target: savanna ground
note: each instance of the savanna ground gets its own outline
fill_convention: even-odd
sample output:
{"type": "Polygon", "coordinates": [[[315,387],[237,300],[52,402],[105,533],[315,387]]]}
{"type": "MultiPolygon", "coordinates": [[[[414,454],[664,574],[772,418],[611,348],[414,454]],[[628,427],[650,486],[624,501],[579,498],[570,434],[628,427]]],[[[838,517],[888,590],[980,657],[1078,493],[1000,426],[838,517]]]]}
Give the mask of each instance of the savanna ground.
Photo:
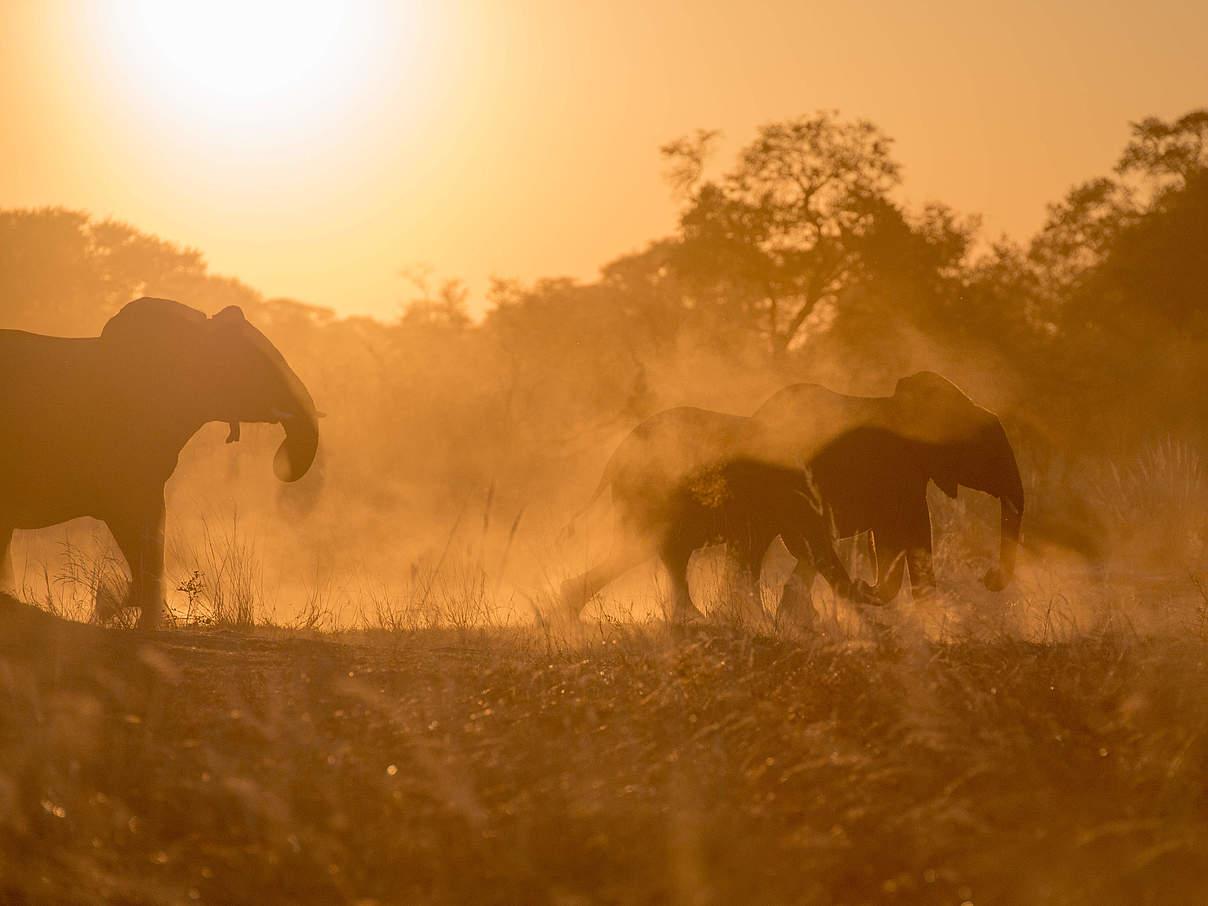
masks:
{"type": "Polygon", "coordinates": [[[270,489],[266,469],[280,436],[247,425],[237,446],[214,424],[187,446],[169,490],[168,560],[177,627],[150,635],[89,622],[123,568],[55,528],[15,555],[21,600],[0,597],[0,903],[810,903],[1208,903],[1208,471],[1199,462],[1207,440],[1208,110],[1133,122],[1115,170],[1070,187],[1032,237],[995,239],[947,204],[907,205],[890,139],[871,123],[823,111],[763,126],[725,172],[701,170],[713,132],[702,130],[660,148],[681,207],[676,229],[603,266],[598,280],[496,281],[473,319],[463,284],[420,280],[399,318],[383,323],[265,294],[209,270],[200,252],[113,221],[62,208],[0,211],[0,284],[5,328],[91,337],[125,302],[142,295],[178,299],[213,313],[236,303],[281,351],[327,413],[319,461],[301,483],[270,489]],[[642,418],[677,404],[748,413],[784,384],[811,380],[864,396],[890,394],[898,378],[922,369],[941,371],[1002,417],[1026,479],[1026,571],[1002,597],[976,587],[997,538],[993,513],[970,542],[952,542],[961,518],[934,506],[942,599],[926,609],[899,602],[880,631],[840,607],[806,633],[723,617],[678,634],[624,587],[579,626],[536,623],[511,589],[547,585],[591,558],[558,550],[547,539],[588,496],[611,449],[642,418]],[[1105,562],[1113,574],[1068,578],[1054,550],[1105,562]],[[466,508],[485,490],[482,536],[470,557],[458,552],[478,514],[466,508]]]}
{"type": "Polygon", "coordinates": [[[810,632],[721,618],[691,629],[674,630],[659,621],[590,617],[577,626],[451,620],[437,613],[425,623],[325,632],[267,626],[176,628],[150,634],[67,621],[9,598],[0,598],[0,903],[174,903],[1187,903],[1208,901],[1208,613],[1204,598],[1147,589],[1140,596],[1107,586],[1079,611],[1061,594],[1016,593],[990,609],[951,597],[924,608],[900,603],[874,627],[822,598],[823,620],[810,632]]]}

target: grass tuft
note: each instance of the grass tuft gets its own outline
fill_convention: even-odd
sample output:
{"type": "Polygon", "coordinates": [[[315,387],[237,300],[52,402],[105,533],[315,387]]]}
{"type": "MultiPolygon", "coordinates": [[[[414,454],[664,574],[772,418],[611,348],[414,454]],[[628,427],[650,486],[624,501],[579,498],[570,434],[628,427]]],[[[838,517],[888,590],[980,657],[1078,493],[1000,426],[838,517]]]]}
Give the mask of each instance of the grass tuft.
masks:
{"type": "Polygon", "coordinates": [[[570,627],[479,626],[469,633],[451,622],[405,633],[377,630],[307,639],[178,631],[148,640],[125,634],[76,635],[41,626],[42,645],[0,649],[3,720],[0,751],[0,900],[31,903],[136,902],[430,902],[1092,903],[1203,902],[1208,890],[1208,654],[1203,638],[1141,635],[1119,625],[1080,629],[1042,643],[1007,634],[951,633],[941,640],[903,625],[876,633],[849,633],[840,625],[792,635],[725,621],[684,628],[603,619],[570,627]]]}

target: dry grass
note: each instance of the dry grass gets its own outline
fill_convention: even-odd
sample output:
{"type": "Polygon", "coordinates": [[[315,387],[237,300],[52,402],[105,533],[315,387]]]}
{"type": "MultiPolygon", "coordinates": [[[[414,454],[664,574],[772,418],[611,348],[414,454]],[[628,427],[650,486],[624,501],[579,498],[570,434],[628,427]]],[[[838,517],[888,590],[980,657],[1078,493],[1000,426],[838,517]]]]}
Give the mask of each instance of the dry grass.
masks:
{"type": "Polygon", "coordinates": [[[254,626],[265,595],[263,572],[257,537],[242,529],[237,509],[233,509],[228,520],[202,516],[199,537],[189,546],[180,541],[174,559],[182,565],[184,577],[174,587],[186,599],[183,612],[173,610],[173,617],[187,625],[203,625],[244,629],[254,626]]]}
{"type": "MultiPolygon", "coordinates": [[[[266,626],[260,547],[236,520],[212,524],[195,547],[175,551],[177,629],[149,635],[67,623],[0,597],[0,904],[183,903],[871,903],[1134,904],[1208,901],[1208,602],[1202,570],[1184,567],[1161,580],[1084,582],[1032,558],[1007,596],[987,593],[977,581],[995,545],[994,515],[965,498],[937,506],[937,569],[944,595],[924,608],[902,602],[867,619],[816,586],[819,623],[809,631],[777,626],[731,594],[727,566],[705,557],[694,572],[694,591],[715,617],[692,630],[669,630],[648,590],[594,603],[583,623],[517,621],[542,594],[502,583],[519,517],[491,536],[489,497],[480,521],[459,519],[391,585],[365,571],[350,580],[318,565],[295,586],[296,615],[266,626]]],[[[1158,447],[1152,458],[1099,487],[1118,527],[1139,533],[1156,505],[1170,526],[1194,526],[1203,490],[1194,456],[1158,447]],[[1146,483],[1171,489],[1164,505],[1135,490],[1146,483]]],[[[112,562],[70,549],[58,574],[42,569],[44,610],[76,618],[115,568],[112,562]]],[[[1202,563],[1194,538],[1179,553],[1202,563]]]]}
{"type": "MultiPolygon", "coordinates": [[[[266,602],[263,555],[257,535],[246,530],[235,508],[222,515],[200,514],[196,535],[170,534],[166,569],[167,615],[169,625],[247,630],[262,620],[266,602]]],[[[24,556],[17,564],[18,592],[22,600],[34,603],[51,614],[68,619],[132,628],[140,613],[127,607],[130,583],[128,567],[103,523],[82,519],[72,526],[34,534],[35,539],[21,539],[24,556]]]]}
{"type": "Polygon", "coordinates": [[[1159,570],[1179,569],[1188,563],[1203,562],[1208,538],[1208,481],[1196,447],[1169,436],[1146,445],[1130,462],[1105,462],[1090,471],[1090,493],[1098,512],[1102,513],[1110,548],[1127,559],[1131,566],[1159,570]]]}
{"type": "Polygon", "coordinates": [[[305,639],[263,629],[250,637],[175,631],[148,636],[33,621],[10,601],[0,625],[0,903],[587,903],[1120,903],[1201,902],[1208,893],[1208,643],[1202,635],[1142,637],[1117,626],[1038,643],[1007,636],[934,638],[904,629],[855,637],[833,620],[822,633],[794,637],[722,622],[686,632],[609,621],[540,629],[458,625],[305,639]]]}
{"type": "Polygon", "coordinates": [[[119,611],[128,594],[129,580],[124,561],[111,543],[107,531],[100,524],[94,524],[87,533],[63,531],[60,537],[52,541],[50,533],[33,557],[27,553],[18,570],[18,591],[24,600],[35,602],[47,612],[65,619],[85,621],[93,617],[99,605],[107,618],[128,627],[135,621],[119,611]]]}

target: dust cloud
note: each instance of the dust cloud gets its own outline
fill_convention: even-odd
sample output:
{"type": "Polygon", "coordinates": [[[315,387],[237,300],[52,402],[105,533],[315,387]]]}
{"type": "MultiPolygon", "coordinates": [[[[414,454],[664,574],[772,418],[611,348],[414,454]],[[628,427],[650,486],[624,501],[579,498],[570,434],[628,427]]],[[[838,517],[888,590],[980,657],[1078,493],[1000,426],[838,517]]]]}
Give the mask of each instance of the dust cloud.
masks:
{"type": "Polygon", "coordinates": [[[705,131],[663,147],[682,210],[674,232],[603,265],[596,280],[497,281],[474,309],[460,283],[420,284],[392,321],[350,317],[211,274],[200,254],[123,224],[60,208],[0,211],[0,533],[111,490],[95,469],[96,437],[108,441],[105,468],[142,503],[132,578],[106,527],[89,517],[14,535],[11,594],[0,594],[0,902],[136,902],[686,902],[904,902],[1204,902],[1208,884],[1208,657],[1208,405],[1208,244],[1208,111],[1133,123],[1114,173],[1073,187],[1028,241],[996,240],[946,205],[907,206],[890,140],[875,124],[825,111],[762,126],[727,169],[715,172],[705,131]],[[773,620],[783,589],[802,598],[791,527],[767,552],[758,597],[716,547],[697,551],[683,578],[649,558],[605,586],[579,620],[568,619],[560,590],[622,543],[611,492],[588,504],[613,453],[638,425],[677,405],[795,425],[823,409],[882,413],[790,470],[805,518],[832,518],[849,590],[903,588],[889,606],[853,606],[812,577],[812,619],[773,620]],[[19,334],[95,337],[145,296],[183,301],[133,307],[182,315],[216,356],[179,379],[194,344],[149,330],[101,369],[83,369],[97,345],[19,334]],[[182,444],[166,493],[167,632],[137,632],[127,595],[158,591],[158,486],[182,444]],[[112,406],[97,387],[151,361],[161,369],[112,406]],[[682,603],[685,589],[708,620],[663,621],[667,599],[682,603]],[[970,432],[927,401],[943,397],[969,416],[970,432]],[[164,474],[144,486],[138,465],[149,451],[164,474]],[[239,358],[226,344],[234,327],[256,354],[239,358]],[[36,493],[52,459],[58,485],[36,493]],[[805,381],[851,396],[798,392],[805,381]]]}
{"type": "MultiPolygon", "coordinates": [[[[604,555],[614,532],[607,494],[579,516],[613,450],[637,423],[663,409],[683,404],[746,416],[784,385],[808,380],[851,395],[889,396],[900,378],[923,369],[941,373],[1001,419],[1019,461],[1027,502],[1019,578],[1008,598],[1092,598],[1103,583],[1170,584],[1172,598],[1194,600],[1208,536],[1201,453],[1208,416],[1201,398],[1204,250],[1189,247],[1187,224],[1204,222],[1208,196],[1203,155],[1172,169],[1170,149],[1193,147],[1204,117],[1195,112],[1168,124],[1135,125],[1117,177],[1088,182],[1052,205],[1047,225],[1027,243],[989,242],[975,222],[937,203],[913,210],[894,200],[900,177],[876,126],[827,113],[766,125],[731,170],[710,177],[704,165],[677,171],[683,206],[678,232],[603,266],[597,281],[495,282],[476,320],[461,284],[419,285],[394,322],[347,317],[291,299],[268,299],[236,280],[211,275],[200,254],[116,223],[61,209],[0,211],[0,280],[6,301],[3,326],[58,335],[90,335],[135,294],[177,298],[208,313],[236,303],[281,351],[322,411],[320,451],[311,472],[293,485],[273,481],[270,467],[280,427],[246,424],[239,443],[226,444],[226,426],[209,424],[186,445],[167,491],[167,582],[169,605],[177,620],[260,621],[336,628],[418,621],[528,621],[556,595],[560,581],[604,555]],[[1086,203],[1136,183],[1126,207],[1086,203]],[[821,195],[800,192],[802,174],[827,187],[821,195]],[[800,175],[777,166],[804,160],[800,175]]],[[[121,582],[121,560],[99,524],[83,520],[16,536],[12,552],[17,589],[23,597],[82,619],[121,582]]],[[[967,490],[951,501],[931,491],[939,586],[960,589],[995,555],[995,501],[967,490]]],[[[657,569],[633,575],[603,606],[628,610],[627,599],[658,600],[657,569]]],[[[670,163],[705,152],[687,139],[663,148],[670,163]]],[[[851,568],[871,577],[869,558],[852,555],[851,568]]]]}

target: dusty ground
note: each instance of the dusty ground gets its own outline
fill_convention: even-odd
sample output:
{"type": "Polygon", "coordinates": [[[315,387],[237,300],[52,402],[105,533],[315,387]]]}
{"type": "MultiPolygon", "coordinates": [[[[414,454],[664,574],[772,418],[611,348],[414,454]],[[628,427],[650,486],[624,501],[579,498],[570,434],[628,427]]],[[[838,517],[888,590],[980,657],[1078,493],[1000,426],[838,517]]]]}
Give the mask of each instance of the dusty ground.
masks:
{"type": "Polygon", "coordinates": [[[1208,646],[1202,637],[1142,638],[1105,634],[1045,645],[1006,640],[861,644],[817,638],[792,639],[719,625],[677,635],[660,626],[594,625],[565,634],[497,629],[300,638],[269,630],[248,634],[172,631],[148,635],[63,622],[0,597],[0,903],[425,903],[1208,903],[1208,646]]]}

